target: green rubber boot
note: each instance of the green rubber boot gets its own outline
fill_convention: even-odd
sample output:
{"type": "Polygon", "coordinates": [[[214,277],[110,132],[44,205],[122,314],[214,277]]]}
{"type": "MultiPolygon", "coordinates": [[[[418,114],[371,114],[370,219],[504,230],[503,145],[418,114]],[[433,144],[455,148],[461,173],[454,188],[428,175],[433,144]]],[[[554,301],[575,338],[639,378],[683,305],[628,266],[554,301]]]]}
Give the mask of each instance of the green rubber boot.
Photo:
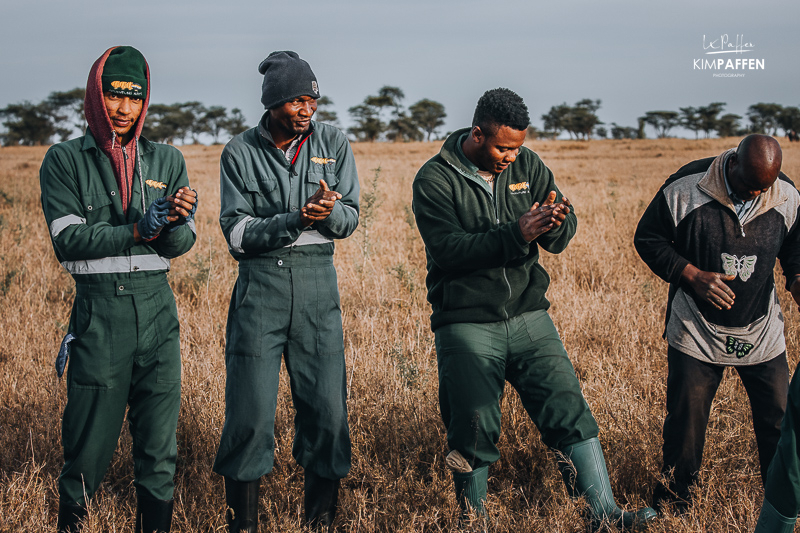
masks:
{"type": "Polygon", "coordinates": [[[781,514],[764,498],[762,507],[754,533],[793,533],[794,527],[796,521],[796,517],[786,517],[781,514]]]}
{"type": "Polygon", "coordinates": [[[590,526],[593,532],[597,530],[606,522],[628,531],[641,531],[647,528],[647,523],[656,518],[657,512],[648,506],[635,512],[626,512],[619,508],[614,499],[600,442],[596,437],[564,448],[561,452],[565,459],[560,459],[558,465],[570,496],[574,498],[584,497],[590,507],[590,526]]]}
{"type": "Polygon", "coordinates": [[[465,473],[459,472],[453,472],[453,478],[455,487],[456,497],[462,512],[462,518],[468,518],[471,510],[479,516],[486,517],[485,502],[487,494],[488,476],[488,466],[484,466],[465,473]]]}

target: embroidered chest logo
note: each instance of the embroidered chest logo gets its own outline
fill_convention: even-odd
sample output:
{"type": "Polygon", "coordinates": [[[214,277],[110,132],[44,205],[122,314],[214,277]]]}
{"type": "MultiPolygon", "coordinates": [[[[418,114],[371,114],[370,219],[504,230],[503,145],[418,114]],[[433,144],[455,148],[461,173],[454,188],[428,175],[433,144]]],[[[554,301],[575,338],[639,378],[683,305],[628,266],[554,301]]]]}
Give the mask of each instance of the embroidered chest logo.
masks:
{"type": "Polygon", "coordinates": [[[754,271],[754,267],[758,256],[743,256],[740,258],[734,255],[730,255],[726,253],[722,253],[721,256],[723,265],[723,269],[726,275],[736,276],[738,274],[742,281],[746,281],[750,278],[754,271]]]}
{"type": "Polygon", "coordinates": [[[520,194],[525,192],[529,190],[529,182],[523,182],[519,183],[508,184],[508,187],[512,194],[520,194]]]}
{"type": "Polygon", "coordinates": [[[311,157],[310,160],[315,163],[321,165],[327,165],[332,164],[336,162],[336,159],[330,158],[315,157],[311,157]]]}
{"type": "Polygon", "coordinates": [[[155,180],[148,179],[144,182],[149,186],[158,189],[164,189],[166,188],[166,184],[162,182],[155,181],[155,180]]]}
{"type": "Polygon", "coordinates": [[[742,358],[746,356],[752,349],[755,345],[738,340],[731,336],[726,336],[726,350],[727,354],[735,354],[737,358],[742,358]]]}

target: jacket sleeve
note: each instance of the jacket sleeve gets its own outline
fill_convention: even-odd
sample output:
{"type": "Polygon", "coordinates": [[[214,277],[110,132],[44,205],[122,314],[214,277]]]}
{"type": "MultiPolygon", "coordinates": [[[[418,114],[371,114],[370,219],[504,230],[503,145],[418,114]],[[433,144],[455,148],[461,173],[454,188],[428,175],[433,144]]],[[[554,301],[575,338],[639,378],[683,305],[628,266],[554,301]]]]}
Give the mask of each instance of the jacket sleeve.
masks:
{"type": "Polygon", "coordinates": [[[96,259],[115,256],[137,245],[133,233],[133,224],[113,226],[104,220],[89,224],[83,207],[78,183],[77,168],[70,154],[56,145],[50,148],[45,156],[40,171],[41,200],[45,218],[56,253],[60,261],[70,261],[96,259]]]}
{"type": "MultiPolygon", "coordinates": [[[[167,227],[160,233],[158,237],[149,243],[161,256],[171,259],[184,254],[190,250],[196,241],[196,228],[194,220],[179,226],[171,232],[167,227]]],[[[169,190],[172,195],[180,189],[189,185],[185,161],[181,153],[175,147],[166,147],[170,150],[174,151],[172,165],[172,174],[169,179],[169,190]]]]}
{"type": "Polygon", "coordinates": [[[427,250],[434,262],[444,271],[473,271],[479,269],[501,267],[513,260],[527,255],[530,245],[524,239],[516,221],[499,225],[484,233],[468,233],[461,225],[455,208],[453,191],[445,180],[422,178],[418,175],[413,184],[413,209],[419,230],[427,250]]]}
{"type": "Polygon", "coordinates": [[[800,194],[792,186],[793,201],[798,205],[795,216],[795,219],[784,240],[779,251],[778,256],[786,281],[786,289],[789,290],[796,276],[800,275],[800,194]]]}
{"type": "MultiPolygon", "coordinates": [[[[535,241],[539,246],[548,252],[554,254],[562,252],[566,247],[576,232],[577,226],[577,218],[573,206],[561,225],[550,230],[539,236],[535,241]]],[[[538,202],[540,205],[544,202],[551,191],[556,191],[556,202],[561,202],[564,196],[555,183],[552,171],[537,157],[533,168],[531,172],[531,182],[545,184],[544,188],[540,186],[536,189],[541,192],[541,197],[534,199],[534,203],[538,202]]]]}
{"type": "Polygon", "coordinates": [[[333,189],[342,194],[342,198],[336,202],[330,215],[324,220],[314,224],[314,228],[327,237],[341,239],[350,236],[355,230],[358,224],[359,212],[359,184],[354,157],[349,143],[342,134],[342,143],[336,151],[337,166],[336,173],[339,181],[333,189]]]}
{"type": "Polygon", "coordinates": [[[252,196],[263,194],[256,184],[253,176],[246,175],[253,170],[247,167],[247,158],[230,153],[227,148],[223,152],[220,162],[220,225],[230,250],[237,253],[259,253],[281,248],[294,242],[300,235],[304,229],[300,219],[300,212],[280,213],[267,217],[256,216],[252,196]]]}
{"type": "Polygon", "coordinates": [[[675,245],[676,229],[665,197],[661,189],[644,212],[638,224],[634,237],[634,245],[639,255],[652,271],[666,282],[673,283],[679,282],[681,274],[689,262],[676,251],[675,245]]]}

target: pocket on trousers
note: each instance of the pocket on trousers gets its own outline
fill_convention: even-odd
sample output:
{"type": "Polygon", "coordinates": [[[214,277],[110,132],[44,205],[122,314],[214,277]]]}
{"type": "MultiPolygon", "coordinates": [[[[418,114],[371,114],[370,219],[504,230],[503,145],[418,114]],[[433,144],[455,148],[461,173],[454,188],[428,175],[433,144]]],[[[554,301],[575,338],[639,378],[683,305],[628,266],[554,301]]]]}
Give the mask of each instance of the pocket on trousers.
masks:
{"type": "Polygon", "coordinates": [[[323,269],[318,269],[319,275],[315,276],[317,287],[317,355],[331,355],[343,353],[343,332],[341,316],[341,309],[336,272],[334,266],[331,265],[323,269]]]}
{"type": "Polygon", "coordinates": [[[157,383],[166,384],[181,382],[180,328],[175,300],[171,290],[167,289],[153,296],[160,305],[155,320],[155,325],[159,343],[157,357],[158,357],[156,379],[157,383]]]}
{"type": "Polygon", "coordinates": [[[100,389],[107,389],[110,385],[112,373],[111,364],[111,352],[113,344],[110,330],[107,324],[109,310],[104,299],[88,299],[76,297],[70,321],[70,330],[74,332],[75,338],[70,345],[70,355],[67,372],[69,388],[100,389]]]}
{"type": "Polygon", "coordinates": [[[251,283],[250,271],[244,269],[240,271],[232,293],[229,309],[226,330],[226,346],[225,351],[226,355],[257,357],[261,355],[263,329],[260,322],[264,303],[259,297],[259,285],[257,281],[251,283]]]}

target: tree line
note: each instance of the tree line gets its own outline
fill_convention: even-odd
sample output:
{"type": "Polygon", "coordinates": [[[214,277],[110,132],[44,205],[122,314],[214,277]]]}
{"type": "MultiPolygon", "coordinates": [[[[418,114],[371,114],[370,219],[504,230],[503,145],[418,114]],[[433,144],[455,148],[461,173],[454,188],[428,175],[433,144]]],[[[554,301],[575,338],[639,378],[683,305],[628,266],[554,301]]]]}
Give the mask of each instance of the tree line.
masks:
{"type": "MultiPolygon", "coordinates": [[[[85,132],[84,104],[85,88],[76,88],[68,91],[55,91],[39,103],[24,102],[9,105],[0,110],[0,115],[5,131],[0,132],[0,142],[4,145],[22,145],[29,146],[50,144],[54,138],[63,141],[72,137],[76,131],[85,132]]],[[[143,134],[147,138],[158,142],[177,143],[198,143],[200,135],[209,135],[217,144],[224,133],[230,137],[247,130],[246,120],[239,108],[229,110],[221,106],[206,107],[198,101],[172,104],[149,104],[143,134]]]]}
{"type": "Polygon", "coordinates": [[[704,106],[679,108],[679,111],[666,110],[648,111],[637,120],[637,126],[621,126],[613,122],[607,129],[596,113],[601,104],[600,100],[583,99],[572,106],[565,103],[553,107],[541,117],[544,127],[543,132],[532,127],[529,134],[534,137],[555,138],[564,132],[568,133],[570,138],[587,140],[593,137],[621,139],[646,139],[646,126],[651,127],[657,138],[667,138],[675,127],[683,127],[694,133],[697,139],[701,131],[707,139],[715,132],[719,137],[739,136],[755,133],[777,135],[779,128],[792,140],[797,140],[797,133],[800,129],[800,108],[772,103],[759,103],[749,106],[747,113],[749,124],[742,124],[742,116],[731,113],[722,114],[727,103],[714,102],[704,106]]]}
{"type": "MultiPolygon", "coordinates": [[[[638,118],[636,126],[607,125],[600,120],[597,113],[601,106],[601,100],[583,99],[572,105],[565,103],[553,106],[542,116],[543,130],[530,126],[529,135],[534,138],[556,138],[566,132],[572,139],[589,140],[593,138],[646,139],[648,126],[657,138],[669,137],[672,130],[680,126],[694,133],[697,139],[702,132],[707,139],[713,134],[723,137],[760,133],[776,135],[780,129],[794,141],[800,128],[800,108],[772,103],[759,103],[749,106],[746,115],[749,123],[744,123],[742,115],[723,113],[726,103],[717,101],[703,106],[651,111],[638,118]]],[[[380,88],[376,94],[366,96],[363,102],[347,109],[353,124],[346,130],[352,139],[365,142],[386,141],[398,142],[431,140],[443,125],[446,114],[443,104],[426,98],[404,108],[405,93],[398,87],[386,85],[380,88]]],[[[0,110],[4,131],[0,132],[0,142],[4,145],[43,145],[51,143],[53,139],[68,140],[76,130],[85,132],[84,105],[84,89],[77,88],[67,91],[55,91],[39,103],[24,102],[9,105],[0,110]]],[[[198,101],[171,104],[150,104],[143,133],[149,139],[173,144],[199,143],[202,136],[209,136],[215,144],[248,129],[241,109],[218,106],[207,107],[198,101]]],[[[341,127],[331,99],[325,96],[318,100],[317,120],[341,127]]]]}

